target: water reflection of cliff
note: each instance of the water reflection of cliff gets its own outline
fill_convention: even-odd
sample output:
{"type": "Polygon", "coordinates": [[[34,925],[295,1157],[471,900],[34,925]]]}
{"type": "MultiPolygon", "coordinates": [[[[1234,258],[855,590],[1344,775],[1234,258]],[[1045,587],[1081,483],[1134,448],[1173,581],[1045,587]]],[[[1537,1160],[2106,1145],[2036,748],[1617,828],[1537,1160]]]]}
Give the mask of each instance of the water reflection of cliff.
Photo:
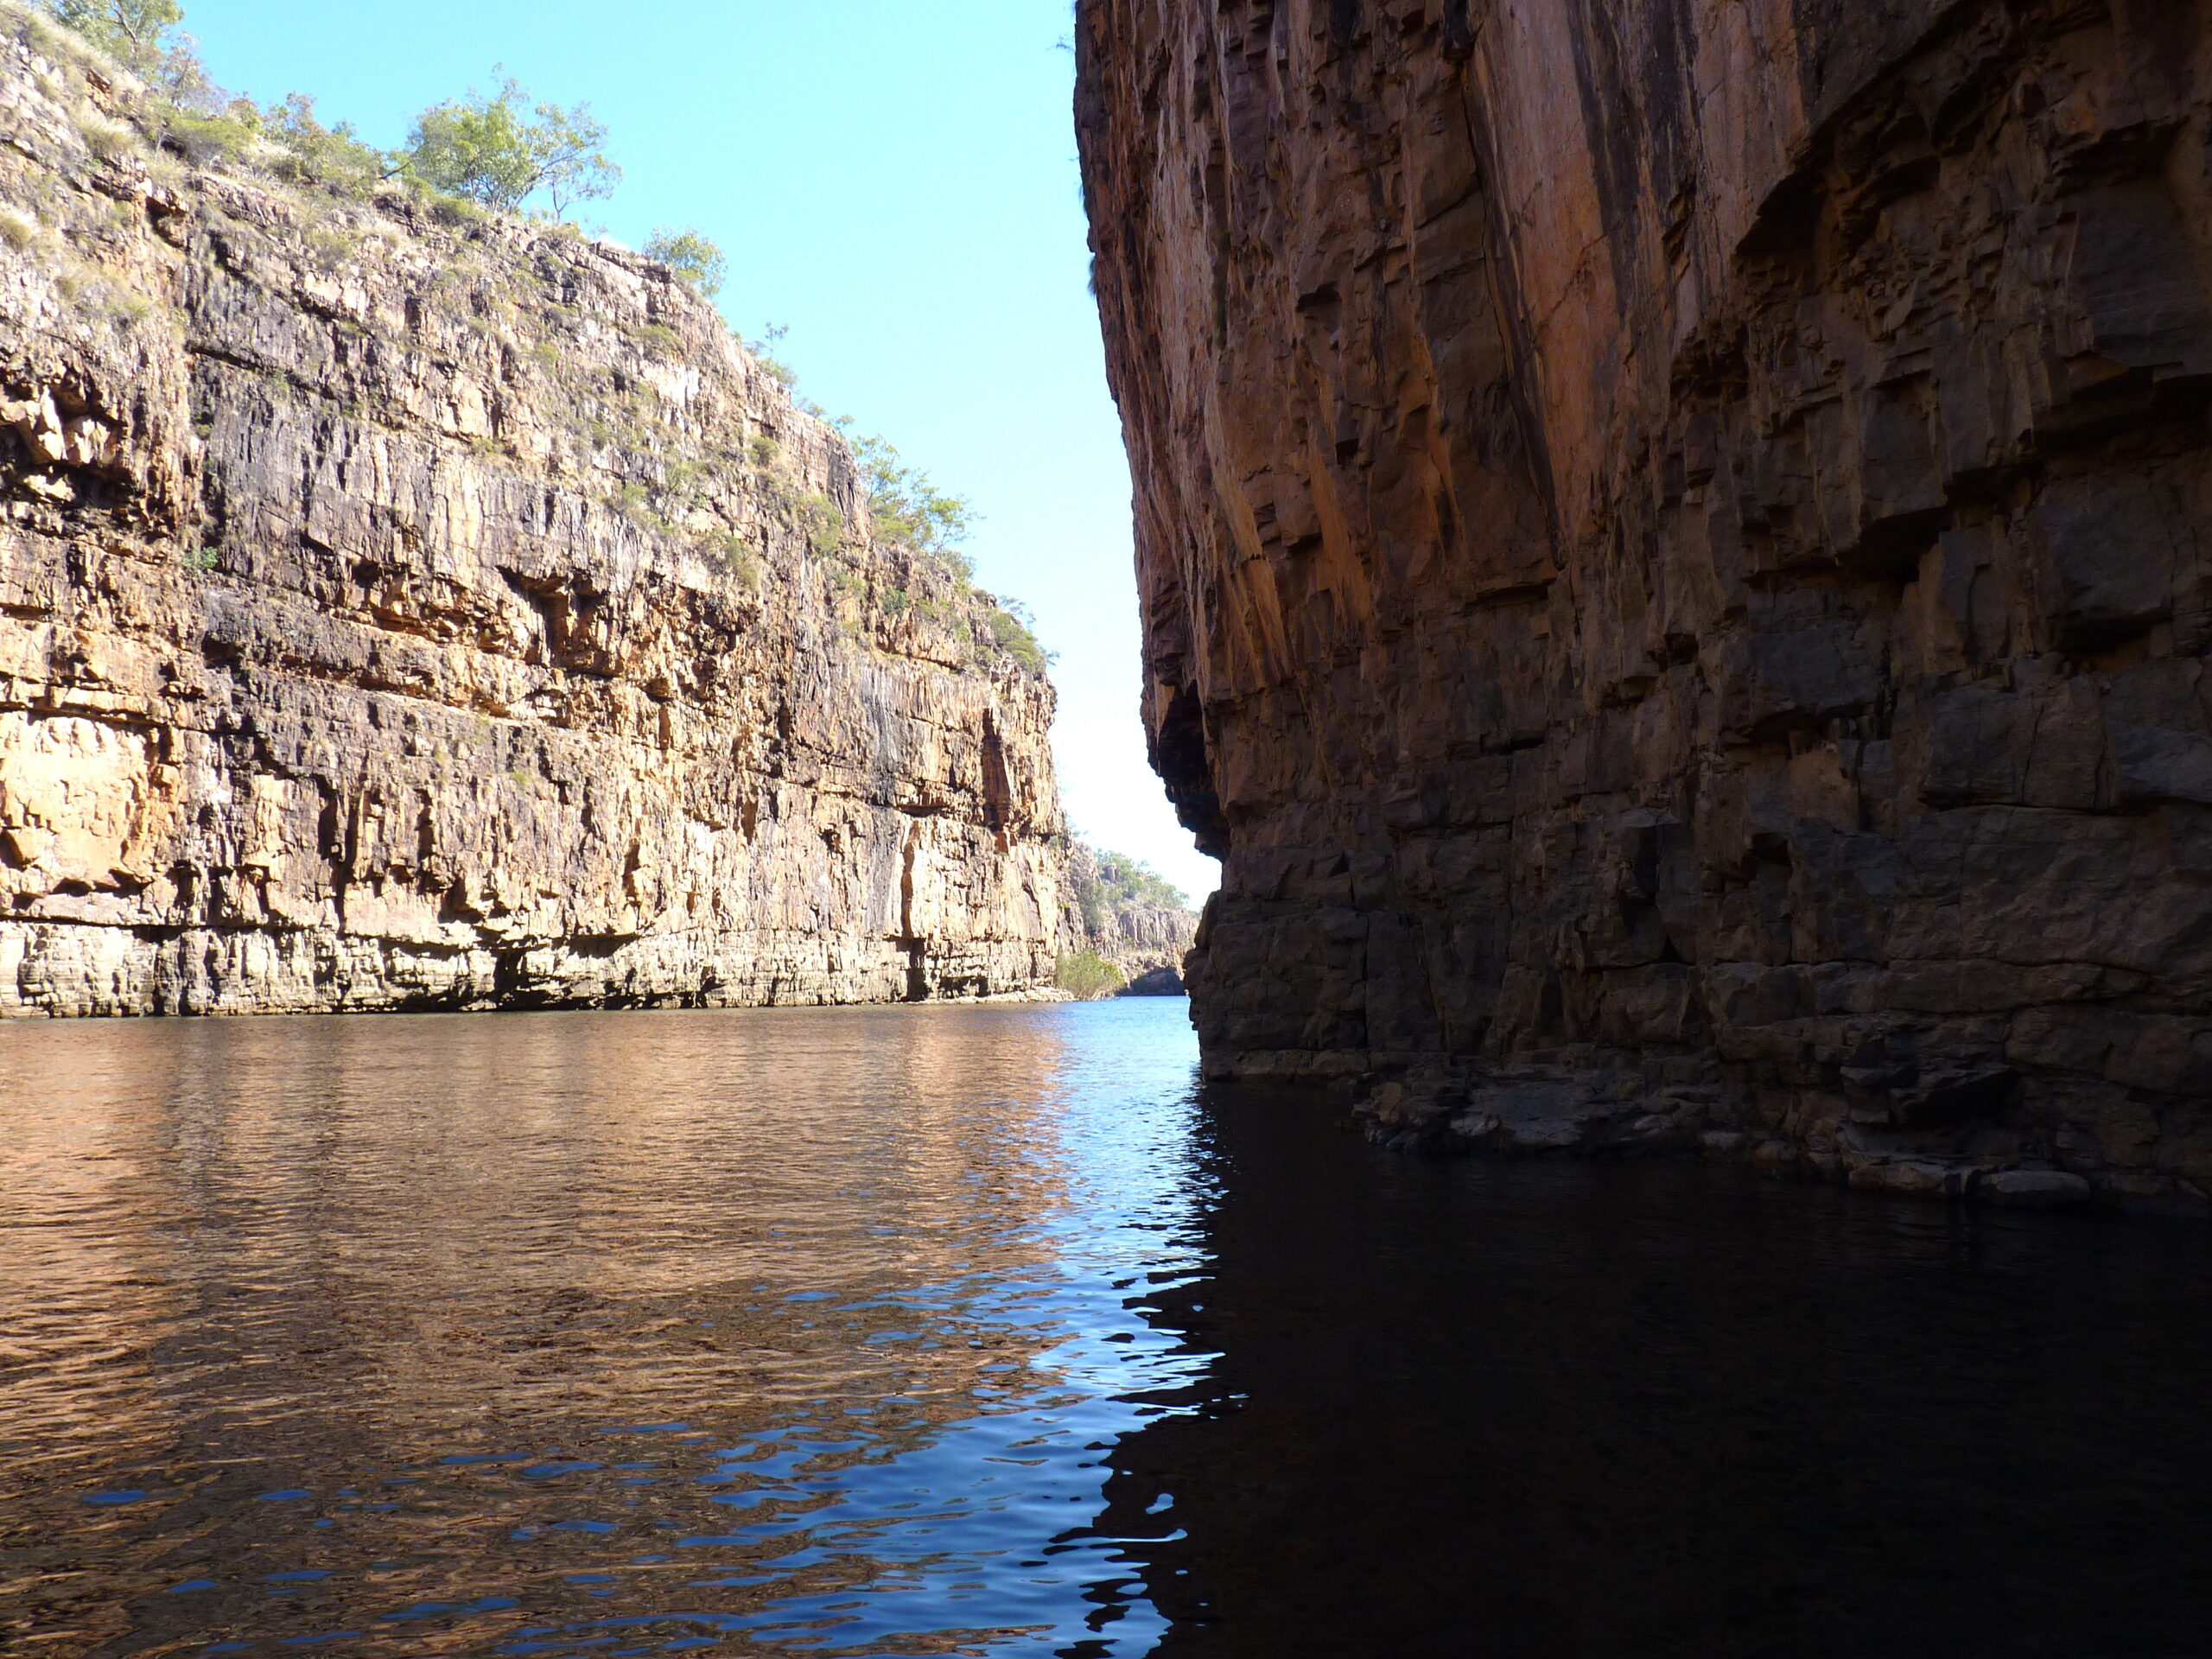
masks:
{"type": "Polygon", "coordinates": [[[0,1050],[0,1283],[11,1308],[0,1419],[0,1547],[15,1595],[0,1633],[39,1636],[49,1653],[229,1634],[244,1640],[383,1620],[413,1598],[461,1644],[484,1638],[467,1619],[542,1611],[546,1589],[652,1616],[703,1568],[741,1575],[705,1599],[727,1620],[765,1602],[902,1576],[934,1595],[931,1556],[973,1547],[968,1499],[931,1491],[906,1511],[950,1504],[935,1545],[869,1550],[905,1522],[872,1479],[1011,1397],[1049,1402],[1069,1331],[1057,1312],[1052,1228],[1070,1201],[1054,1103],[1064,1059],[1061,1011],[931,1009],[11,1029],[0,1050]],[[145,1499],[86,1508],[102,1490],[145,1499]],[[842,1543],[810,1543],[835,1516],[842,1543]]]}
{"type": "Polygon", "coordinates": [[[1198,1121],[1209,1191],[1199,1279],[1153,1298],[1154,1322],[1217,1357],[1191,1410],[1163,1416],[1116,1446],[1103,1528],[1154,1538],[1138,1547],[1147,1593],[1173,1624],[1160,1659],[1479,1654],[1512,1659],[1911,1653],[2194,1656],[2212,1624],[2212,1581],[2203,1571],[2212,1440],[2202,1407],[2212,1378],[2212,1267],[2199,1232],[2052,1217],[1997,1218],[1860,1195],[1763,1184],[1700,1167],[1412,1163],[1366,1152],[1324,1110],[1307,1121],[1282,1096],[1222,1093],[1198,1121]]]}

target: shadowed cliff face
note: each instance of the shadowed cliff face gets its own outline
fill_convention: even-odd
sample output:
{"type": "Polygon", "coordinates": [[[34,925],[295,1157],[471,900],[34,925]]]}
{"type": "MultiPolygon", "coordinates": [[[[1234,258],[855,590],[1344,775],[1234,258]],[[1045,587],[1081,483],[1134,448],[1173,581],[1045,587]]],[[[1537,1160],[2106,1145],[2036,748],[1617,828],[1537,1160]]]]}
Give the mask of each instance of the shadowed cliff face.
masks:
{"type": "Polygon", "coordinates": [[[852,455],[663,268],[571,232],[417,203],[396,186],[353,198],[155,153],[130,126],[131,99],[86,66],[17,41],[20,19],[0,15],[0,1013],[97,1014],[654,1002],[856,1001],[1025,991],[1050,984],[1060,937],[1061,823],[1048,743],[1052,689],[993,645],[992,606],[931,561],[874,542],[852,455]]]}
{"type": "Polygon", "coordinates": [[[1102,311],[1135,470],[1154,757],[1189,824],[1227,866],[1192,970],[1199,1023],[1216,1074],[1381,1078],[1367,1106],[1384,1135],[1537,1150],[1707,1144],[1896,1187],[2202,1202],[2212,1179],[2212,561],[2205,407],[2212,383],[2212,26],[2197,3],[1434,0],[1081,0],[1078,107],[1102,311]]]}

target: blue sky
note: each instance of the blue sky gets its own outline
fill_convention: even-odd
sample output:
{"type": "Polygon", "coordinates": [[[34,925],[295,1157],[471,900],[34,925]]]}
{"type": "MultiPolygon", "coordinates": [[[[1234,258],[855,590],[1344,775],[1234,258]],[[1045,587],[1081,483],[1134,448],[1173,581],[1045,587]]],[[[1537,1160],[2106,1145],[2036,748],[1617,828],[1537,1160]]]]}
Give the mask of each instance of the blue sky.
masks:
{"type": "Polygon", "coordinates": [[[1218,868],[1191,849],[1144,761],[1126,461],[1103,376],[1071,128],[1069,0],[679,0],[626,7],[569,0],[387,0],[373,7],[325,0],[186,0],[187,22],[215,80],[265,103],[295,90],[314,95],[325,121],[352,120],[371,143],[396,147],[422,107],[493,81],[499,64],[541,99],[590,101],[627,176],[619,194],[576,215],[635,246],[658,225],[696,226],[724,246],[732,266],[722,308],[748,337],[775,323],[791,330],[778,350],[812,399],[888,439],[985,515],[971,547],[982,585],[1028,603],[1059,663],[1061,780],[1072,822],[1099,843],[1147,860],[1197,896],[1213,887],[1218,868]]]}

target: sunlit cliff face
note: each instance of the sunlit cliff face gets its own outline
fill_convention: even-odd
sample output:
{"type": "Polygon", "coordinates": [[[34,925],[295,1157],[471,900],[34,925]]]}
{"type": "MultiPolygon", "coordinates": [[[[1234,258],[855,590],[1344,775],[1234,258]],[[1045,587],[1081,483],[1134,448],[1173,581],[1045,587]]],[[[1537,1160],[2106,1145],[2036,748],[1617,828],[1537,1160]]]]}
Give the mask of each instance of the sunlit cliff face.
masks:
{"type": "Polygon", "coordinates": [[[1048,739],[1054,697],[1040,670],[998,643],[996,607],[940,561],[878,540],[853,454],[664,267],[562,226],[487,217],[386,187],[347,193],[155,149],[137,128],[134,95],[21,34],[0,12],[0,1015],[855,1002],[1023,992],[1050,984],[1060,942],[1061,817],[1048,739]]]}

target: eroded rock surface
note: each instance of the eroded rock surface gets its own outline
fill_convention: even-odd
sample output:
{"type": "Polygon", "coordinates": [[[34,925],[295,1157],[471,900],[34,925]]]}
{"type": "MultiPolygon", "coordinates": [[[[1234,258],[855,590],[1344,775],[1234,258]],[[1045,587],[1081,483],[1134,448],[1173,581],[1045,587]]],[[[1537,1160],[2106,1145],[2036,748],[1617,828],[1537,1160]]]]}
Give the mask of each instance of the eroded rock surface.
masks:
{"type": "Polygon", "coordinates": [[[1905,1188],[2059,1172],[2130,1199],[2203,1205],[2212,1173],[2212,474],[2205,416],[2212,384],[2212,8],[2186,0],[1080,0],[1078,114],[1111,368],[1134,461],[1154,753],[1185,819],[1227,868],[1192,965],[1198,1016],[1216,1074],[1384,1080],[1367,1106],[1383,1134],[1592,1150],[1633,1141],[1692,1146],[1905,1188]]]}
{"type": "Polygon", "coordinates": [[[1060,944],[1062,829],[1048,742],[1052,688],[993,644],[993,606],[930,560],[873,542],[851,454],[662,268],[564,229],[433,208],[393,187],[354,199],[155,153],[132,129],[130,98],[74,64],[0,38],[0,1013],[113,1014],[652,1003],[841,1002],[1027,992],[1050,986],[1060,944]]]}

